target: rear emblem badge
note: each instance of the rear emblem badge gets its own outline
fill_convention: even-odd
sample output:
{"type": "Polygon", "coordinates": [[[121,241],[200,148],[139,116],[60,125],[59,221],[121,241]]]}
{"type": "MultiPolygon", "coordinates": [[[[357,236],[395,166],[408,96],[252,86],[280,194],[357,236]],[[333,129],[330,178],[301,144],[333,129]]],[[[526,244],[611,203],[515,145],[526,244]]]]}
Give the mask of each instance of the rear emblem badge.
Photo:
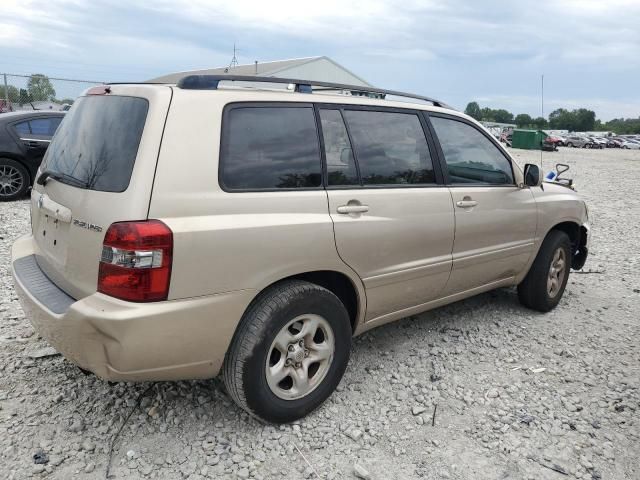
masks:
{"type": "Polygon", "coordinates": [[[77,219],[73,219],[73,225],[78,227],[97,232],[102,232],[103,228],[100,226],[81,220],[77,219]]]}

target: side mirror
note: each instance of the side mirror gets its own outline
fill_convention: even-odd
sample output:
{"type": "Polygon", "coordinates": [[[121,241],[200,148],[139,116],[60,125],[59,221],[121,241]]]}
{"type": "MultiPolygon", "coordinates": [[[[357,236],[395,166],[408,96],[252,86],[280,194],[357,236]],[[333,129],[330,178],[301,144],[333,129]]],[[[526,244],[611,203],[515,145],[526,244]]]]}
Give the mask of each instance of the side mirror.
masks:
{"type": "Polygon", "coordinates": [[[532,164],[526,164],[524,168],[524,182],[526,186],[532,187],[536,187],[541,185],[542,181],[538,165],[532,164]]]}

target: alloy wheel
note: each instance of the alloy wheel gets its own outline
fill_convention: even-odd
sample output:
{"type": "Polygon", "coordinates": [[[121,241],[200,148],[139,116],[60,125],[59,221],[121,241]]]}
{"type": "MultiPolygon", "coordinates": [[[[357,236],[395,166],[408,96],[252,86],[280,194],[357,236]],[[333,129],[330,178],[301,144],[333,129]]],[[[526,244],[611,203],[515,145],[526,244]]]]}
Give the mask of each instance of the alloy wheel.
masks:
{"type": "Polygon", "coordinates": [[[278,397],[285,400],[293,400],[301,398],[309,394],[320,385],[328,372],[333,359],[335,348],[335,341],[333,331],[327,320],[322,316],[311,314],[305,314],[297,317],[288,322],[277,334],[268,352],[265,367],[265,372],[268,385],[272,392],[278,397]]]}
{"type": "Polygon", "coordinates": [[[564,278],[566,267],[566,256],[564,248],[557,248],[554,254],[550,265],[547,282],[547,291],[550,298],[555,298],[561,289],[564,278]]]}
{"type": "Polygon", "coordinates": [[[11,165],[2,165],[0,168],[0,197],[8,197],[14,195],[22,189],[24,182],[23,176],[17,168],[11,165]]]}

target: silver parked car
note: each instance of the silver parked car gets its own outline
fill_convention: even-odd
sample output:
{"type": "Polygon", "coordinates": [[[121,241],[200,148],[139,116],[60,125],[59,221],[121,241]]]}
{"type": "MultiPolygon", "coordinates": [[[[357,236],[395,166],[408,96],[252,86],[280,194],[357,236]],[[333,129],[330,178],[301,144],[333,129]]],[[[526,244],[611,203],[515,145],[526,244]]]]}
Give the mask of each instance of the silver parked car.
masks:
{"type": "Polygon", "coordinates": [[[594,142],[588,137],[574,135],[572,136],[568,136],[566,140],[566,147],[583,148],[591,148],[594,142]]]}

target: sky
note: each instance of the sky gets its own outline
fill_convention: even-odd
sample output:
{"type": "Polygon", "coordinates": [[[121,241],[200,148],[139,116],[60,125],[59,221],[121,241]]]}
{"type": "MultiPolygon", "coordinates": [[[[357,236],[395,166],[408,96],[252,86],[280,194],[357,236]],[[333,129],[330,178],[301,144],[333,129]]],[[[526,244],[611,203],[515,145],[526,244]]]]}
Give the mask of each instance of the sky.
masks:
{"type": "MultiPolygon", "coordinates": [[[[239,63],[326,55],[374,85],[435,97],[461,110],[473,99],[484,106],[537,116],[541,114],[541,75],[544,75],[544,116],[557,108],[590,108],[601,120],[640,116],[640,0],[484,0],[390,0],[298,2],[231,0],[157,0],[144,2],[107,0],[0,0],[0,72],[23,74],[42,73],[52,77],[73,78],[97,81],[141,81],[176,71],[224,66],[230,63],[235,42],[239,63]]],[[[60,86],[70,96],[84,85],[60,86]]]]}

